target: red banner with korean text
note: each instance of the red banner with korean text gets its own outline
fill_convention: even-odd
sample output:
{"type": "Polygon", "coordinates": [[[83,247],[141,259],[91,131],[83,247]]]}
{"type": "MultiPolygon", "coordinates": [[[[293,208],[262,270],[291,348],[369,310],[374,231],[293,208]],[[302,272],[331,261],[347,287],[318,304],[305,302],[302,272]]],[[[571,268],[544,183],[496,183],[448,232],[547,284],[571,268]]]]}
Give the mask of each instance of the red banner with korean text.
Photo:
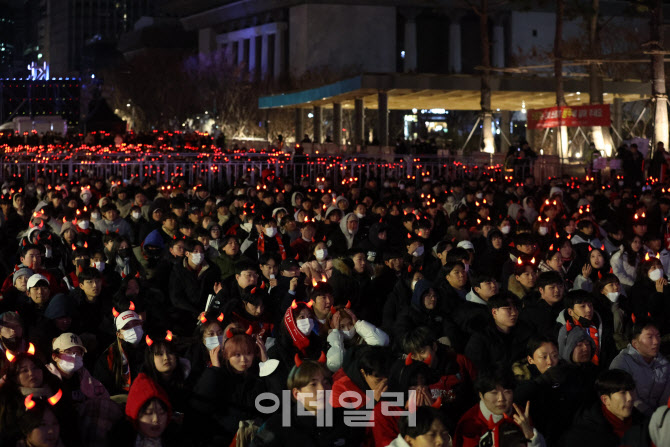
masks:
{"type": "Polygon", "coordinates": [[[572,127],[585,127],[598,126],[609,127],[611,124],[610,111],[610,105],[594,105],[574,106],[554,107],[542,109],[527,110],[527,129],[533,129],[552,128],[561,126],[572,127]]]}

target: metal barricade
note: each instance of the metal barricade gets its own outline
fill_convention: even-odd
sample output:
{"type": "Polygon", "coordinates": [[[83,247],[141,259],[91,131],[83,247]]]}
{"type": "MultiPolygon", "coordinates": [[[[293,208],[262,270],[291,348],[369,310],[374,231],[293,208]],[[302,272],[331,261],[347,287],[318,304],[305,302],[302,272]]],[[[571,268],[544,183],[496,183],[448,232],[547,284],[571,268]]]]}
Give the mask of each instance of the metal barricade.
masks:
{"type": "Polygon", "coordinates": [[[115,175],[127,179],[137,179],[141,182],[153,179],[160,183],[170,181],[176,178],[184,178],[189,185],[202,181],[211,189],[232,185],[246,177],[253,185],[267,169],[277,176],[287,177],[296,182],[305,177],[313,181],[317,178],[324,178],[334,185],[355,182],[362,184],[368,179],[384,180],[391,179],[420,182],[424,179],[442,178],[452,181],[470,177],[484,176],[500,179],[504,173],[500,157],[496,154],[477,154],[464,157],[447,157],[432,155],[396,156],[392,158],[366,154],[338,155],[334,154],[318,155],[296,155],[280,152],[174,152],[170,151],[160,152],[150,147],[58,148],[6,148],[0,159],[0,179],[4,181],[12,178],[33,179],[40,174],[52,183],[66,179],[75,179],[83,175],[105,178],[115,175]]]}

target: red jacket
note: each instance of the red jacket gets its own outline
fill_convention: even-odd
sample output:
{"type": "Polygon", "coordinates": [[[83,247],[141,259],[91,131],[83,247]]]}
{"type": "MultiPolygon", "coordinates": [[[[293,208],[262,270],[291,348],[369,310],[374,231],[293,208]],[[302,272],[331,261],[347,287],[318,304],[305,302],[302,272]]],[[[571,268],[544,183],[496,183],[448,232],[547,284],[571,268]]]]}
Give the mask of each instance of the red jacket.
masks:
{"type": "MultiPolygon", "coordinates": [[[[387,447],[392,441],[396,439],[399,433],[398,422],[400,417],[398,416],[386,415],[382,414],[382,402],[378,402],[374,409],[374,424],[372,428],[372,432],[374,440],[374,445],[377,447],[387,447]]],[[[389,406],[388,410],[395,412],[406,411],[404,408],[389,406]]],[[[460,444],[455,444],[453,445],[457,446],[460,444]]]]}
{"type": "Polygon", "coordinates": [[[459,421],[455,431],[454,440],[454,445],[464,447],[477,447],[480,439],[489,429],[488,424],[480,409],[480,403],[478,403],[465,413],[459,421]]]}
{"type": "Polygon", "coordinates": [[[356,410],[360,409],[366,405],[366,393],[357,386],[348,376],[344,375],[338,379],[333,383],[331,396],[332,402],[332,407],[337,408],[342,407],[340,400],[340,396],[345,392],[354,392],[360,395],[360,399],[350,398],[345,398],[342,400],[346,403],[352,403],[360,400],[360,404],[355,407],[356,410]]]}

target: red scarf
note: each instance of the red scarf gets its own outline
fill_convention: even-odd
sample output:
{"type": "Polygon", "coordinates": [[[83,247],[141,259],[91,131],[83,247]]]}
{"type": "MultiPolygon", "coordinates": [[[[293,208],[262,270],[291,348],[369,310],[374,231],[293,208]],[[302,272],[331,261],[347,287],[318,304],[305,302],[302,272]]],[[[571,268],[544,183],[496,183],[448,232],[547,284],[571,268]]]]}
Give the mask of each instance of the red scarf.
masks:
{"type": "Polygon", "coordinates": [[[602,411],[604,416],[609,423],[612,427],[616,435],[619,439],[623,438],[624,434],[631,428],[632,424],[632,416],[624,419],[623,421],[612,413],[602,403],[602,411]]]}
{"type": "Polygon", "coordinates": [[[305,349],[310,345],[310,340],[298,329],[293,316],[293,309],[289,306],[284,316],[284,322],[287,329],[292,339],[294,346],[300,350],[303,355],[305,355],[305,349]]]}
{"type": "MultiPolygon", "coordinates": [[[[278,233],[275,237],[275,238],[278,244],[282,260],[285,260],[287,257],[286,251],[283,244],[282,240],[279,234],[278,233]]],[[[261,233],[257,242],[257,249],[259,253],[263,253],[265,252],[264,241],[264,234],[261,233]]]]}
{"type": "Polygon", "coordinates": [[[566,329],[569,333],[574,327],[578,327],[582,328],[586,330],[589,336],[594,342],[596,347],[591,361],[595,365],[599,365],[599,355],[600,343],[598,331],[597,327],[592,325],[587,328],[583,328],[581,324],[573,319],[566,321],[566,329]]]}

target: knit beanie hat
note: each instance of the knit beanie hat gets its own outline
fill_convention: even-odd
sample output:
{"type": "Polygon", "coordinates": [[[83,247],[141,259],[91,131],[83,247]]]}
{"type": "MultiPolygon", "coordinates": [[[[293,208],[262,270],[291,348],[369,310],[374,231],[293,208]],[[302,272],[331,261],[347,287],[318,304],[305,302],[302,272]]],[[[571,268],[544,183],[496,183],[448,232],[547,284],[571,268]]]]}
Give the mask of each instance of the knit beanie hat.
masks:
{"type": "Polygon", "coordinates": [[[167,393],[145,373],[140,373],[133,382],[130,388],[125,409],[125,413],[128,418],[136,429],[138,428],[139,413],[143,406],[152,399],[157,398],[166,405],[168,414],[168,421],[171,420],[172,412],[172,408],[167,393]]]}

